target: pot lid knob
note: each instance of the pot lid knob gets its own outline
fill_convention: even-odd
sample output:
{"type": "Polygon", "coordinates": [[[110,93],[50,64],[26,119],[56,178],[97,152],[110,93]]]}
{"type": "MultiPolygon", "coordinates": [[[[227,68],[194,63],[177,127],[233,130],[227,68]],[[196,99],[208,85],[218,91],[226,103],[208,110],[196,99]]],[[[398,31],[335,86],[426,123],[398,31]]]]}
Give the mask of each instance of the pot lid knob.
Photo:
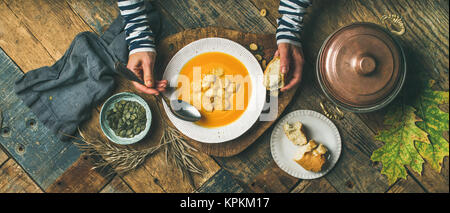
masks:
{"type": "Polygon", "coordinates": [[[359,56],[361,57],[357,57],[354,61],[356,62],[353,65],[354,69],[356,70],[358,74],[363,75],[367,75],[375,71],[376,67],[376,64],[375,59],[369,56],[359,56]]]}

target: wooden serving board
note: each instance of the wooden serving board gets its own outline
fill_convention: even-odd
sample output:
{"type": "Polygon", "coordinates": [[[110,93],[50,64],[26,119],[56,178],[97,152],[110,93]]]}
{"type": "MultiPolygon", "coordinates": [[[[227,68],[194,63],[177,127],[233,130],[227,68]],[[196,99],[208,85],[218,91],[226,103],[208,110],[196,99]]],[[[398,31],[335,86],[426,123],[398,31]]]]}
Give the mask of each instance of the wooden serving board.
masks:
{"type": "MultiPolygon", "coordinates": [[[[213,27],[190,29],[173,35],[166,38],[160,42],[158,49],[158,73],[162,74],[171,58],[182,48],[188,44],[199,39],[211,37],[218,37],[230,39],[240,44],[249,49],[249,44],[255,43],[261,48],[264,53],[263,58],[269,63],[273,56],[277,48],[275,35],[271,34],[259,34],[247,33],[226,29],[213,27]]],[[[231,141],[217,144],[210,144],[198,142],[191,139],[188,139],[195,148],[209,155],[221,157],[227,157],[235,155],[241,152],[248,147],[272,125],[275,121],[265,122],[257,121],[245,134],[231,141]]],[[[292,99],[298,87],[296,87],[286,92],[280,94],[278,102],[278,113],[277,118],[281,114],[292,99]]]]}
{"type": "MultiPolygon", "coordinates": [[[[248,48],[250,43],[254,43],[263,48],[264,57],[269,63],[276,49],[276,41],[274,35],[269,34],[265,35],[254,34],[219,28],[211,27],[206,28],[190,29],[170,36],[159,42],[158,51],[158,55],[155,68],[155,75],[162,75],[169,61],[175,53],[188,44],[201,38],[214,37],[220,37],[229,39],[235,41],[248,48]]],[[[231,141],[217,144],[208,144],[199,142],[186,137],[187,141],[200,151],[208,155],[222,157],[227,157],[235,155],[241,152],[249,146],[272,125],[274,121],[266,122],[257,121],[248,131],[241,136],[231,141]]],[[[173,125],[165,113],[163,106],[158,107],[158,103],[156,99],[153,95],[149,95],[138,92],[130,82],[123,78],[119,77],[116,79],[117,85],[113,94],[121,92],[131,92],[140,95],[149,105],[152,111],[152,126],[147,137],[138,143],[129,146],[136,149],[142,149],[156,145],[159,141],[164,131],[162,121],[167,121],[169,125],[173,125]],[[159,110],[162,111],[160,115],[159,110]]],[[[99,139],[103,141],[108,141],[101,130],[98,120],[99,113],[102,105],[99,105],[93,112],[93,117],[80,128],[84,136],[88,139],[99,139]]],[[[298,87],[296,87],[285,93],[280,93],[278,104],[278,111],[277,118],[292,99],[298,87]]]]}

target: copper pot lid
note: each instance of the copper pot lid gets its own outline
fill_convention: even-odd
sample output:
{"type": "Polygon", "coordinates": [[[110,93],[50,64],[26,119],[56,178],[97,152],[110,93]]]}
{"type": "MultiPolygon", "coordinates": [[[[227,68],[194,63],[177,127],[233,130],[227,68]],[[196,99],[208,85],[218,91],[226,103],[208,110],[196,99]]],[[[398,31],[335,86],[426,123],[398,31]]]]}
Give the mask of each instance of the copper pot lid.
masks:
{"type": "Polygon", "coordinates": [[[396,89],[399,80],[403,75],[404,70],[403,61],[403,54],[401,49],[390,35],[380,27],[374,24],[368,23],[357,23],[341,28],[329,37],[322,47],[318,60],[318,72],[322,87],[329,96],[345,105],[353,107],[368,107],[376,105],[386,99],[396,89]]]}

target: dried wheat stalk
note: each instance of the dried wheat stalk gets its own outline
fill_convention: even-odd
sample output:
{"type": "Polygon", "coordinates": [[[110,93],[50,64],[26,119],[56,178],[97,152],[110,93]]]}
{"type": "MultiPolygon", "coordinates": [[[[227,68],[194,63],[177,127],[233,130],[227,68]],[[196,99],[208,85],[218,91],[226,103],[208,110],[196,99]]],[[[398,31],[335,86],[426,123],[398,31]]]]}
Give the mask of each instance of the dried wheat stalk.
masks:
{"type": "MultiPolygon", "coordinates": [[[[80,130],[79,130],[83,143],[76,143],[77,146],[83,151],[85,155],[96,156],[100,156],[103,160],[94,163],[94,169],[99,168],[111,167],[119,174],[123,174],[136,168],[144,162],[146,158],[155,153],[161,148],[165,147],[166,164],[168,165],[170,160],[178,169],[184,178],[187,178],[192,187],[195,188],[194,179],[193,181],[192,173],[203,175],[204,171],[201,167],[201,162],[189,152],[196,152],[198,151],[187,143],[181,132],[174,128],[168,125],[163,118],[163,128],[165,129],[158,145],[144,150],[137,150],[127,147],[120,147],[114,144],[108,142],[104,142],[98,139],[87,139],[80,130]]],[[[162,115],[159,103],[158,106],[158,112],[162,118],[162,115]]]]}

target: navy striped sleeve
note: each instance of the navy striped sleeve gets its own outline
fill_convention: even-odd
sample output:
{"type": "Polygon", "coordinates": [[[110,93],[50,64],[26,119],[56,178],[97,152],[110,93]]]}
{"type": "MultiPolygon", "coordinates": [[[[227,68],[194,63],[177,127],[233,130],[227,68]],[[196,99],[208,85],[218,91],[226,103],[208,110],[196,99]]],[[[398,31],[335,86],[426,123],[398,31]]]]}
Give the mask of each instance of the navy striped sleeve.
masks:
{"type": "MultiPolygon", "coordinates": [[[[146,13],[146,9],[152,9],[150,8],[146,8],[146,5],[144,4],[144,0],[118,0],[118,5],[120,12],[126,23],[125,27],[126,39],[129,49],[129,54],[140,52],[156,52],[155,48],[154,35],[150,28],[149,21],[146,13]]],[[[152,5],[148,4],[147,7],[152,5]]]]}
{"type": "Polygon", "coordinates": [[[284,43],[289,43],[297,46],[301,46],[301,39],[300,34],[303,28],[303,17],[306,13],[306,9],[311,5],[311,0],[281,0],[279,7],[279,12],[281,16],[278,20],[278,27],[276,33],[277,44],[284,43]]]}

